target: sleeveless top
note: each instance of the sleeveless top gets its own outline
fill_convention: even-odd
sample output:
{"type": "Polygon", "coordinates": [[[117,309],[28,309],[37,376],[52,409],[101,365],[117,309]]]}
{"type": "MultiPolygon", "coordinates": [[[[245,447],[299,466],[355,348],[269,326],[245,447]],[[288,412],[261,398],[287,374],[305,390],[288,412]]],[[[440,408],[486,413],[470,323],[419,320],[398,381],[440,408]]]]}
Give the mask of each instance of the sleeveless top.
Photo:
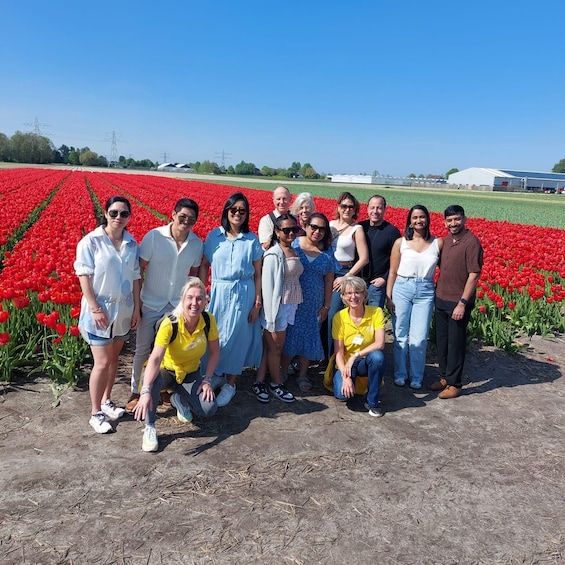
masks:
{"type": "Polygon", "coordinates": [[[360,224],[354,224],[351,230],[347,227],[343,234],[338,234],[336,228],[332,225],[333,221],[330,225],[332,229],[332,232],[337,234],[332,240],[332,247],[334,251],[335,259],[340,262],[351,262],[355,260],[356,245],[352,235],[361,227],[360,224]]]}
{"type": "Polygon", "coordinates": [[[285,257],[285,264],[281,303],[282,304],[300,304],[303,300],[302,290],[299,280],[300,275],[303,273],[304,268],[298,256],[294,257],[285,257]]]}
{"type": "Polygon", "coordinates": [[[439,258],[439,250],[438,239],[435,237],[430,245],[422,252],[418,252],[409,247],[406,239],[402,237],[400,249],[401,256],[397,275],[404,277],[415,277],[420,278],[433,279],[439,258]]]}

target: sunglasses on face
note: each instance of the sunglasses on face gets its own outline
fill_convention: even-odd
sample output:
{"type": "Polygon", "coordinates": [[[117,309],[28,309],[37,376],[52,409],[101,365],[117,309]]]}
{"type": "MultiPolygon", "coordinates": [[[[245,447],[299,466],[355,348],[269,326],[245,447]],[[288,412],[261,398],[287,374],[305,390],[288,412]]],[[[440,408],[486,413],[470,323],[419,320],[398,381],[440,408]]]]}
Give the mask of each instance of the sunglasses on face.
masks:
{"type": "Polygon", "coordinates": [[[120,210],[122,211],[114,210],[108,210],[108,215],[113,219],[117,218],[118,216],[123,219],[129,218],[131,214],[131,212],[126,210],[120,210]]]}
{"type": "Polygon", "coordinates": [[[247,214],[247,210],[244,208],[231,207],[230,209],[229,207],[229,212],[233,215],[234,215],[238,213],[241,215],[245,215],[247,214]]]}
{"type": "Polygon", "coordinates": [[[354,210],[355,208],[355,206],[354,205],[344,204],[342,203],[339,205],[342,210],[354,210]]]}
{"type": "Polygon", "coordinates": [[[312,230],[313,231],[319,231],[323,234],[326,230],[326,228],[327,227],[309,223],[308,225],[312,230]]]}
{"type": "Polygon", "coordinates": [[[177,214],[177,218],[179,222],[184,224],[193,225],[196,223],[196,219],[194,217],[183,214],[177,214]]]}
{"type": "Polygon", "coordinates": [[[293,227],[288,227],[278,228],[278,230],[284,232],[285,236],[289,236],[290,234],[294,234],[296,235],[300,230],[301,229],[297,226],[291,226],[293,227]]]}

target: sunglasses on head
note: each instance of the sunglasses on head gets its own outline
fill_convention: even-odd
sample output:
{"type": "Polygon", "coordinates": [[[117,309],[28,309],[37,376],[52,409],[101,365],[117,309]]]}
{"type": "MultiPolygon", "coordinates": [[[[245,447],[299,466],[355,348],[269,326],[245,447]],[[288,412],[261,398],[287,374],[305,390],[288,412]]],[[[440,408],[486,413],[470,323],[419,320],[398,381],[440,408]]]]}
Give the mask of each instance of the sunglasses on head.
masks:
{"type": "Polygon", "coordinates": [[[327,227],[309,223],[308,226],[313,230],[311,231],[316,231],[325,232],[326,230],[326,228],[327,227]]]}
{"type": "Polygon", "coordinates": [[[117,218],[118,216],[123,219],[128,218],[130,217],[131,213],[130,211],[124,210],[119,211],[117,210],[108,210],[108,215],[113,219],[117,218]]]}
{"type": "Polygon", "coordinates": [[[294,226],[290,227],[286,227],[278,228],[278,230],[284,232],[285,236],[289,236],[292,232],[292,234],[297,234],[300,230],[301,229],[297,226],[294,226]]]}
{"type": "Polygon", "coordinates": [[[241,215],[243,215],[247,214],[247,209],[243,208],[231,207],[230,209],[229,207],[229,211],[232,215],[236,215],[234,214],[238,213],[241,215]]]}
{"type": "Polygon", "coordinates": [[[355,206],[353,205],[341,203],[339,205],[341,209],[346,210],[346,209],[350,210],[354,210],[355,208],[355,206]]]}

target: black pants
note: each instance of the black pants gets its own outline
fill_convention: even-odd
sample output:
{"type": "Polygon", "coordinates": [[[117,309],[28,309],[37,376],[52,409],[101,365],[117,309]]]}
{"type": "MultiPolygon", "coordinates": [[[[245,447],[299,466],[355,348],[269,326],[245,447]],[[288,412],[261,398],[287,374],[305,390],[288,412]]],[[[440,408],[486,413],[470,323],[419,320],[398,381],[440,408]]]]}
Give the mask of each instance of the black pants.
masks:
{"type": "Polygon", "coordinates": [[[467,335],[467,326],[469,322],[471,314],[472,306],[468,304],[465,309],[465,314],[461,320],[453,320],[451,316],[454,309],[458,304],[455,302],[447,302],[440,299],[436,298],[435,305],[435,316],[436,340],[440,373],[441,377],[445,379],[449,385],[461,388],[466,349],[467,335]]]}

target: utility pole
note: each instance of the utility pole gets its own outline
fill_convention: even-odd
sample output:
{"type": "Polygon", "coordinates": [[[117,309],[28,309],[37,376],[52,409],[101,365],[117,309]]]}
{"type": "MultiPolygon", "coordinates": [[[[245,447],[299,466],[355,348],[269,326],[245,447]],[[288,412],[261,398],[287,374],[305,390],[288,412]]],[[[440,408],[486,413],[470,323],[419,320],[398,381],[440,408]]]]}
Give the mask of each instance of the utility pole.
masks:
{"type": "Polygon", "coordinates": [[[163,163],[169,162],[167,160],[167,152],[163,152],[165,153],[162,153],[163,161],[163,163]]]}
{"type": "Polygon", "coordinates": [[[222,149],[221,153],[215,153],[215,156],[221,158],[221,165],[220,163],[221,168],[225,170],[225,163],[226,159],[230,160],[231,153],[227,153],[223,150],[222,149]]]}

